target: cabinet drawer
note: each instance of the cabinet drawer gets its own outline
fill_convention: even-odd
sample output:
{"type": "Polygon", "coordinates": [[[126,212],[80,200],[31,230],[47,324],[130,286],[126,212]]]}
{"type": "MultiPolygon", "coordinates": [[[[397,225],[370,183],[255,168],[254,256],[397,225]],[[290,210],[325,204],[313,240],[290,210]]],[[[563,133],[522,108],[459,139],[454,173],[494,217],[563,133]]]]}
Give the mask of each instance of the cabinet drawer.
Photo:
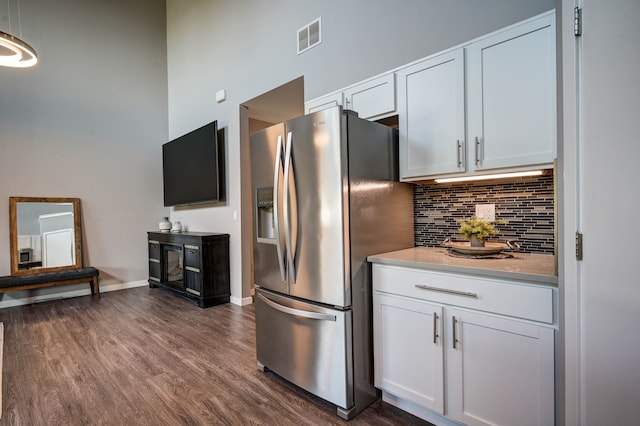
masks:
{"type": "Polygon", "coordinates": [[[202,296],[202,278],[200,273],[193,271],[189,266],[185,271],[185,290],[189,293],[198,296],[202,296]]]}
{"type": "Polygon", "coordinates": [[[160,246],[159,242],[151,240],[149,240],[148,246],[149,258],[152,259],[160,259],[160,246]]]}
{"type": "Polygon", "coordinates": [[[375,264],[373,264],[373,287],[375,291],[393,294],[478,310],[547,323],[554,323],[553,308],[553,289],[532,285],[521,284],[502,280],[468,276],[375,264]]]}
{"type": "Polygon", "coordinates": [[[159,282],[161,277],[161,270],[160,261],[156,259],[150,258],[149,259],[149,279],[154,281],[159,282]]]}
{"type": "Polygon", "coordinates": [[[183,254],[184,252],[184,258],[185,266],[189,266],[194,268],[199,269],[201,264],[200,257],[200,251],[199,246],[185,244],[183,254]]]}

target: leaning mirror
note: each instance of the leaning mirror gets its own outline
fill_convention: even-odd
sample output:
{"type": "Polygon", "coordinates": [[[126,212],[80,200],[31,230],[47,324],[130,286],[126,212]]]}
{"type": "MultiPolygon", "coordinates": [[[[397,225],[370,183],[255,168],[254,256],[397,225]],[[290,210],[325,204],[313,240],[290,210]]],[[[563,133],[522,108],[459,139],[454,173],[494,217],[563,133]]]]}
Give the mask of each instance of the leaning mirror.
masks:
{"type": "Polygon", "coordinates": [[[10,197],[10,233],[11,271],[12,275],[29,274],[82,267],[82,260],[80,214],[80,200],[76,198],[54,198],[10,197]]]}

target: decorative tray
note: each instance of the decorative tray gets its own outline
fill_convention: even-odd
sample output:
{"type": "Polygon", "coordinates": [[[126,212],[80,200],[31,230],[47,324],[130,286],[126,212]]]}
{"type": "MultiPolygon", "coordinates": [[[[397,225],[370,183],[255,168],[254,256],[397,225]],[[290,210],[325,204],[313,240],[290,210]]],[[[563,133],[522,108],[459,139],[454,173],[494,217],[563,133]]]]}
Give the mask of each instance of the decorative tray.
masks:
{"type": "Polygon", "coordinates": [[[520,248],[518,244],[510,241],[502,242],[485,242],[485,246],[481,247],[472,247],[469,241],[454,241],[448,238],[443,241],[442,246],[449,248],[458,253],[473,255],[487,255],[496,254],[506,250],[510,251],[517,250],[520,248]]]}

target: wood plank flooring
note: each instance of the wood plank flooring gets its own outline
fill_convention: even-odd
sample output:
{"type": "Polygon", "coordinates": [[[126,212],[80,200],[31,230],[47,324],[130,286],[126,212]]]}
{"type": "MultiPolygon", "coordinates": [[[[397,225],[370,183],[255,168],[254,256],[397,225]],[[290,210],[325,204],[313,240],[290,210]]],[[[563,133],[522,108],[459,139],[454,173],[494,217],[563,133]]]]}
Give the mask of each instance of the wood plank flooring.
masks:
{"type": "Polygon", "coordinates": [[[337,417],[332,405],[288,383],[272,373],[264,373],[257,370],[255,354],[255,325],[253,305],[245,307],[227,304],[201,310],[192,302],[160,290],[141,287],[132,289],[106,293],[98,301],[89,296],[0,310],[0,321],[4,323],[3,413],[0,425],[340,425],[428,425],[423,421],[379,400],[349,423],[337,417]]]}

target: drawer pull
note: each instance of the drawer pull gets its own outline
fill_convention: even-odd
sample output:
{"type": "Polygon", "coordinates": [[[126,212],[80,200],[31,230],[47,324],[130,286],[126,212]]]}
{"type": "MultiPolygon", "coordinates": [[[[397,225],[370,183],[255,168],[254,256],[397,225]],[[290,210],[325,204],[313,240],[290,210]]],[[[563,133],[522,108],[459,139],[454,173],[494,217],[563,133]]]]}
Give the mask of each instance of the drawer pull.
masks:
{"type": "Polygon", "coordinates": [[[148,240],[149,244],[155,244],[155,245],[159,244],[159,241],[155,240],[148,240]]]}
{"type": "Polygon", "coordinates": [[[185,244],[184,247],[186,249],[199,250],[199,246],[185,244]]]}
{"type": "Polygon", "coordinates": [[[194,267],[188,266],[186,266],[185,269],[192,272],[199,273],[200,273],[200,269],[194,267]]]}
{"type": "Polygon", "coordinates": [[[201,295],[200,291],[195,290],[190,288],[186,288],[186,291],[192,294],[199,296],[201,295]]]}
{"type": "Polygon", "coordinates": [[[160,282],[161,280],[159,278],[150,276],[149,279],[149,280],[157,282],[160,282]]]}
{"type": "Polygon", "coordinates": [[[153,258],[149,258],[149,262],[158,263],[160,263],[160,260],[158,259],[153,258]]]}
{"type": "Polygon", "coordinates": [[[460,291],[435,287],[428,286],[424,285],[415,285],[415,287],[420,289],[427,290],[456,295],[473,298],[478,298],[478,295],[476,293],[460,291]]]}

